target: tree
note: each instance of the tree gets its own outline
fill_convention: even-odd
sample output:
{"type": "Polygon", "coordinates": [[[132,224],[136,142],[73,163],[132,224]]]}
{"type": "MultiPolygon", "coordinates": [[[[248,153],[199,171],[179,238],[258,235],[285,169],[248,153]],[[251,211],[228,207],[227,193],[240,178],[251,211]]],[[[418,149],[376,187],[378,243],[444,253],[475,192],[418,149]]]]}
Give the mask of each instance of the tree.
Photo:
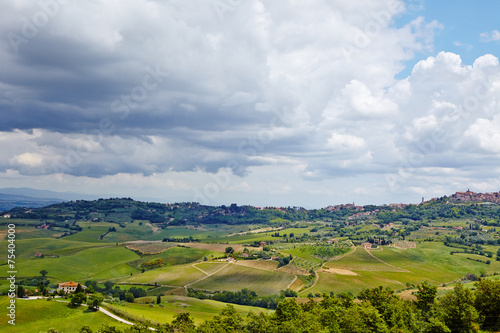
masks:
{"type": "Polygon", "coordinates": [[[496,328],[500,327],[500,281],[485,280],[481,279],[475,283],[476,290],[475,293],[475,300],[474,304],[480,315],[485,319],[483,324],[483,328],[496,328]]]}
{"type": "Polygon", "coordinates": [[[439,305],[442,317],[446,326],[450,328],[452,332],[471,332],[477,330],[479,325],[478,325],[480,318],[478,313],[474,306],[474,296],[471,290],[464,288],[462,284],[458,283],[454,288],[452,292],[447,293],[440,301],[439,305]]]}
{"type": "Polygon", "coordinates": [[[130,293],[125,293],[125,301],[131,303],[135,302],[134,301],[134,296],[133,294],[129,292],[130,293]]]}
{"type": "Polygon", "coordinates": [[[181,312],[183,313],[179,313],[174,316],[174,320],[172,322],[172,327],[177,330],[174,331],[179,332],[188,332],[193,331],[195,327],[193,319],[191,318],[189,313],[187,312],[181,312]]]}
{"type": "Polygon", "coordinates": [[[104,281],[104,285],[106,289],[106,291],[111,291],[114,285],[114,283],[110,281],[106,281],[105,283],[104,281]]]}
{"type": "Polygon", "coordinates": [[[230,254],[234,252],[234,251],[233,247],[226,247],[225,249],[225,253],[230,254]]]}
{"type": "Polygon", "coordinates": [[[420,285],[417,285],[418,290],[419,291],[415,293],[417,299],[416,303],[418,308],[425,312],[429,311],[431,307],[434,303],[437,293],[437,287],[426,283],[424,283],[420,285]]]}
{"type": "Polygon", "coordinates": [[[46,270],[41,270],[39,273],[41,274],[44,279],[45,277],[48,273],[46,270]]]}
{"type": "Polygon", "coordinates": [[[84,293],[80,292],[81,293],[73,293],[70,297],[70,304],[73,306],[79,306],[87,300],[86,296],[84,293]]]}
{"type": "Polygon", "coordinates": [[[98,293],[93,293],[95,294],[90,295],[88,299],[87,304],[88,305],[90,310],[95,311],[97,311],[99,307],[104,300],[104,296],[102,294],[98,293]]]}
{"type": "Polygon", "coordinates": [[[47,289],[43,283],[40,283],[37,287],[39,292],[41,295],[45,295],[48,294],[48,290],[47,289]]]}
{"type": "Polygon", "coordinates": [[[343,314],[340,318],[340,322],[339,324],[342,332],[357,333],[373,332],[382,333],[388,333],[389,331],[384,321],[376,309],[368,301],[363,303],[354,305],[345,310],[343,314]]]}
{"type": "Polygon", "coordinates": [[[358,297],[361,300],[370,301],[371,303],[387,322],[389,321],[395,310],[393,302],[394,303],[399,300],[399,297],[395,295],[393,291],[389,288],[385,289],[381,286],[370,289],[363,290],[358,297]]]}
{"type": "Polygon", "coordinates": [[[161,304],[161,295],[157,295],[157,299],[156,302],[157,304],[161,304]]]}
{"type": "Polygon", "coordinates": [[[296,303],[295,299],[288,299],[278,304],[275,313],[277,320],[282,323],[288,321],[290,321],[297,317],[301,312],[302,311],[300,306],[296,303]]]}
{"type": "Polygon", "coordinates": [[[93,333],[92,329],[87,325],[86,325],[81,328],[80,329],[78,332],[81,333],[93,333]]]}
{"type": "Polygon", "coordinates": [[[23,286],[22,285],[18,285],[17,290],[17,297],[19,298],[23,298],[25,295],[25,290],[23,286]]]}
{"type": "Polygon", "coordinates": [[[229,332],[241,332],[243,325],[243,319],[236,310],[233,305],[227,305],[221,312],[220,316],[215,316],[213,320],[220,325],[223,330],[229,332]]]}
{"type": "Polygon", "coordinates": [[[82,288],[81,284],[78,283],[78,284],[74,292],[75,293],[84,293],[83,286],[82,288]]]}

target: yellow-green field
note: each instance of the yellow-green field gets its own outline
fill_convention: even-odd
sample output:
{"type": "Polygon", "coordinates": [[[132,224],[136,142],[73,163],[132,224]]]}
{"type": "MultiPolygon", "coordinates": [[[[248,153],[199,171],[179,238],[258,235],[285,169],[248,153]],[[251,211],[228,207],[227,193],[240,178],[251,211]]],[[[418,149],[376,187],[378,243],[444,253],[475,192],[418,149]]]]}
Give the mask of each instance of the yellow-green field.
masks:
{"type": "Polygon", "coordinates": [[[500,271],[500,262],[492,260],[490,265],[469,260],[467,257],[472,257],[483,260],[487,259],[481,256],[468,254],[460,254],[450,255],[450,248],[438,242],[418,243],[416,249],[399,249],[387,246],[377,250],[370,251],[373,256],[361,247],[340,259],[327,262],[318,273],[319,278],[314,286],[301,292],[302,297],[312,292],[313,294],[334,291],[335,293],[342,292],[350,292],[356,294],[363,289],[376,287],[380,285],[394,289],[405,289],[407,284],[414,285],[426,281],[435,285],[439,285],[459,279],[467,273],[473,273],[478,275],[482,271],[489,274],[500,271]],[[357,275],[344,275],[348,272],[334,271],[337,269],[346,270],[357,275]]]}
{"type": "MultiPolygon", "coordinates": [[[[94,332],[103,324],[108,324],[119,328],[123,328],[128,326],[113,319],[100,312],[87,312],[87,307],[83,306],[76,308],[71,308],[67,306],[67,302],[59,302],[55,300],[50,301],[42,300],[32,300],[18,299],[16,302],[16,325],[13,326],[7,323],[8,317],[5,315],[0,316],[0,329],[2,333],[34,333],[45,332],[51,328],[55,328],[60,332],[76,332],[85,325],[89,325],[94,332]]],[[[6,309],[9,299],[8,297],[0,297],[0,308],[6,309]]]]}
{"type": "MultiPolygon", "coordinates": [[[[194,298],[182,296],[161,296],[163,308],[156,304],[151,307],[149,304],[127,303],[123,306],[117,305],[107,306],[108,308],[115,309],[126,312],[131,318],[148,319],[160,323],[170,323],[176,314],[184,312],[189,312],[195,323],[198,324],[206,320],[212,319],[216,315],[220,314],[220,311],[228,305],[226,303],[209,300],[201,300],[194,298]]],[[[242,315],[246,315],[251,312],[257,313],[260,312],[273,312],[270,310],[255,307],[238,305],[234,304],[235,309],[242,315]]],[[[143,299],[137,299],[136,302],[139,302],[147,300],[156,302],[156,297],[147,297],[143,299]]]]}
{"type": "Polygon", "coordinates": [[[278,294],[280,290],[284,290],[294,280],[294,276],[290,274],[278,271],[271,271],[262,269],[258,269],[235,264],[229,264],[217,273],[206,278],[192,285],[190,287],[207,290],[218,290],[239,291],[245,288],[255,291],[259,295],[264,296],[278,294]]]}

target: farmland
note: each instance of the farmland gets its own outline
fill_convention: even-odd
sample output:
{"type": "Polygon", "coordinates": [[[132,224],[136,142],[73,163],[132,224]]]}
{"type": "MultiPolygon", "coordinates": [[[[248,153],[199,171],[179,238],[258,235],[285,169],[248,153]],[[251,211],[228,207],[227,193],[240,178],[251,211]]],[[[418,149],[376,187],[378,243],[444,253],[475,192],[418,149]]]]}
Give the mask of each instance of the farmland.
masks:
{"type": "MultiPolygon", "coordinates": [[[[233,207],[235,214],[227,207],[222,209],[184,207],[186,218],[167,207],[162,218],[150,216],[161,209],[115,208],[121,201],[108,203],[104,200],[98,203],[100,208],[112,203],[114,212],[108,213],[103,208],[87,215],[87,220],[76,220],[75,217],[85,215],[65,205],[64,221],[22,218],[8,219],[19,223],[17,230],[17,266],[19,279],[32,294],[41,282],[46,281],[48,289],[55,289],[58,283],[72,280],[83,284],[90,280],[97,281],[100,288],[111,285],[106,291],[109,304],[124,311],[132,318],[146,318],[160,322],[170,322],[176,312],[189,311],[197,324],[221,311],[224,303],[187,297],[188,289],[210,292],[238,292],[245,289],[255,292],[259,297],[276,296],[287,289],[297,292],[300,298],[346,292],[356,296],[363,290],[380,286],[407,293],[417,285],[425,282],[435,286],[452,285],[468,276],[495,278],[500,271],[500,261],[496,260],[499,247],[495,220],[480,221],[473,218],[442,218],[423,221],[397,217],[402,211],[381,209],[380,214],[370,218],[355,219],[348,216],[348,212],[322,212],[322,218],[306,218],[302,210],[276,211],[269,209],[259,211],[233,207]],[[113,284],[120,286],[121,290],[144,289],[142,296],[126,302],[111,290],[113,284]],[[251,215],[259,216],[259,223],[253,223],[241,213],[245,210],[251,215]],[[162,306],[145,304],[157,299],[156,295],[162,297],[162,306]],[[207,224],[194,221],[203,215],[207,224]],[[199,215],[191,213],[189,209],[203,210],[199,215]],[[216,220],[216,214],[222,214],[220,220],[216,220]],[[267,223],[261,217],[269,216],[267,223]],[[175,225],[184,221],[185,225],[175,225]]],[[[237,311],[243,315],[253,308],[237,307],[237,311]]],[[[5,292],[8,286],[2,278],[0,291],[5,292]]],[[[492,214],[493,204],[485,207],[485,214],[492,214]]],[[[422,210],[436,211],[436,207],[431,205],[422,210]]],[[[70,313],[79,321],[81,314],[70,313]]],[[[56,214],[57,210],[52,208],[49,215],[56,214]]],[[[2,254],[1,261],[6,262],[6,254],[2,254]]]]}
{"type": "MultiPolygon", "coordinates": [[[[0,325],[2,328],[2,332],[11,333],[16,333],[20,332],[27,333],[38,333],[42,331],[46,331],[52,328],[56,328],[62,332],[77,332],[82,326],[87,325],[93,330],[97,330],[101,325],[106,324],[115,326],[119,328],[123,328],[127,326],[116,321],[99,312],[87,312],[87,307],[83,306],[76,308],[70,308],[66,306],[66,302],[58,302],[54,300],[49,302],[45,300],[17,300],[17,311],[16,326],[7,325],[7,316],[0,316],[0,325]]],[[[0,307],[6,308],[8,299],[4,297],[0,299],[0,307]]]]}
{"type": "MultiPolygon", "coordinates": [[[[136,318],[140,320],[146,318],[154,322],[161,323],[171,322],[176,314],[188,311],[193,318],[195,323],[199,324],[204,321],[211,319],[221,311],[226,305],[225,303],[209,300],[199,300],[195,298],[174,295],[172,296],[162,296],[161,301],[162,307],[156,304],[152,306],[148,305],[156,301],[156,297],[148,297],[137,299],[137,303],[122,305],[112,305],[107,307],[108,309],[126,313],[129,318],[136,318]]],[[[247,306],[235,305],[236,310],[242,315],[246,315],[251,312],[256,312],[265,311],[264,309],[247,306]]]]}

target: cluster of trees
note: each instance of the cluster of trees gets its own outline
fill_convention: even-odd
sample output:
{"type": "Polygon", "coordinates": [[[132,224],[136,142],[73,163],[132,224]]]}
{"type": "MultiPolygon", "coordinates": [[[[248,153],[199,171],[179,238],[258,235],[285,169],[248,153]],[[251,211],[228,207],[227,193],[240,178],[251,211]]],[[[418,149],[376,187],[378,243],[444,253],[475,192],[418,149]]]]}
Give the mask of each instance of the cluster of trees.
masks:
{"type": "Polygon", "coordinates": [[[291,255],[287,256],[289,257],[279,257],[276,259],[279,263],[277,267],[278,268],[282,267],[283,266],[287,265],[293,260],[293,256],[291,255]]]}
{"type": "Polygon", "coordinates": [[[246,288],[236,292],[226,291],[221,292],[217,291],[215,292],[200,290],[196,290],[192,288],[188,288],[188,297],[194,297],[200,299],[210,299],[222,302],[242,305],[246,305],[271,309],[276,309],[279,303],[285,299],[285,297],[297,297],[297,293],[291,290],[281,291],[279,296],[275,295],[263,297],[258,296],[256,292],[246,289],[246,288]]]}
{"type": "Polygon", "coordinates": [[[85,302],[88,306],[90,311],[97,311],[99,307],[104,300],[104,296],[102,294],[98,293],[93,293],[88,296],[82,291],[80,291],[76,290],[70,297],[70,305],[75,307],[79,306],[85,302]]]}
{"type": "Polygon", "coordinates": [[[162,242],[173,242],[184,243],[197,242],[201,242],[201,240],[199,239],[195,239],[191,236],[183,238],[168,237],[164,238],[163,238],[162,242]]]}
{"type": "Polygon", "coordinates": [[[150,262],[146,262],[142,264],[141,263],[141,268],[149,270],[150,269],[158,268],[164,266],[165,264],[164,260],[160,258],[159,258],[150,262]]]}
{"type": "Polygon", "coordinates": [[[46,279],[46,275],[49,273],[45,270],[41,270],[40,272],[40,276],[33,277],[28,279],[21,279],[16,281],[16,284],[20,285],[33,286],[39,286],[48,287],[50,283],[50,280],[46,279]]]}
{"type": "MultiPolygon", "coordinates": [[[[117,223],[117,221],[148,220],[153,223],[167,225],[204,224],[228,224],[232,225],[243,224],[271,224],[273,220],[280,224],[306,220],[337,220],[346,218],[357,211],[353,208],[348,208],[336,210],[318,209],[309,210],[299,207],[288,207],[261,209],[250,206],[239,206],[235,204],[218,206],[208,206],[190,202],[167,205],[158,203],[134,201],[130,198],[111,198],[91,201],[80,200],[55,204],[45,207],[32,209],[28,212],[23,208],[16,208],[9,211],[13,218],[40,219],[63,222],[67,220],[70,222],[68,227],[74,226],[74,222],[80,220],[96,220],[117,223]]],[[[379,210],[389,209],[382,205],[379,210]]]]}
{"type": "MultiPolygon", "coordinates": [[[[395,295],[392,291],[381,287],[365,290],[358,297],[361,302],[355,302],[349,297],[333,297],[325,294],[319,303],[311,299],[306,303],[298,305],[294,299],[287,299],[279,303],[274,314],[252,313],[245,317],[241,316],[232,305],[228,305],[219,315],[196,326],[188,313],[178,313],[172,323],[155,326],[158,333],[170,332],[201,333],[225,332],[256,333],[334,332],[339,333],[388,333],[393,332],[410,333],[450,333],[486,331],[495,332],[500,328],[500,281],[480,280],[475,283],[475,290],[466,288],[460,284],[440,299],[436,300],[437,288],[426,284],[417,285],[416,301],[404,300],[395,295]]],[[[100,329],[100,333],[131,333],[150,332],[147,326],[143,324],[121,331],[113,327],[105,326],[100,329]]],[[[88,333],[92,332],[88,327],[79,331],[88,333]]]]}
{"type": "MultiPolygon", "coordinates": [[[[427,219],[428,220],[434,220],[440,218],[444,219],[449,218],[459,219],[460,218],[484,218],[497,219],[500,213],[500,208],[496,205],[485,205],[477,203],[474,203],[458,205],[448,202],[448,198],[445,196],[434,201],[428,202],[418,205],[409,205],[402,209],[394,211],[388,210],[378,213],[378,218],[384,223],[396,222],[402,219],[409,219],[414,221],[427,219]]],[[[498,221],[495,223],[493,220],[491,225],[497,225],[498,221]]]]}
{"type": "Polygon", "coordinates": [[[116,286],[113,282],[109,281],[104,282],[104,287],[100,287],[97,283],[97,281],[89,280],[84,283],[91,291],[95,291],[101,293],[129,302],[133,302],[135,298],[143,297],[147,296],[146,290],[136,287],[131,287],[127,290],[123,290],[118,286],[116,286]]]}

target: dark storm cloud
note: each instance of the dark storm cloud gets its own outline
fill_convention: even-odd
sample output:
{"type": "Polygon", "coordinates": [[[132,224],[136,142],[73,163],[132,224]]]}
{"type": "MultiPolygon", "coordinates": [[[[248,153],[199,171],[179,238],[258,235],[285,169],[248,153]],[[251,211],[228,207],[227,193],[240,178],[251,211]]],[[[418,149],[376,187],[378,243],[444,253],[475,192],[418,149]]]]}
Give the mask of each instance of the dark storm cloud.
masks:
{"type": "Polygon", "coordinates": [[[360,175],[377,175],[429,168],[462,168],[475,164],[462,162],[457,152],[482,151],[477,159],[487,164],[495,161],[498,121],[494,114],[496,77],[486,86],[493,91],[488,99],[479,101],[478,110],[471,119],[452,120],[452,110],[477,88],[475,80],[486,72],[497,73],[499,61],[485,57],[472,69],[462,65],[452,54],[442,54],[418,64],[409,78],[397,81],[393,78],[416,53],[430,48],[436,24],[420,18],[398,29],[390,24],[404,9],[399,1],[299,2],[246,1],[222,13],[208,1],[138,1],[121,3],[102,1],[60,3],[47,22],[28,38],[22,29],[45,10],[33,1],[7,1],[0,4],[0,31],[4,37],[16,34],[27,41],[13,46],[11,37],[0,41],[0,139],[4,144],[0,171],[14,170],[27,175],[62,173],[77,176],[100,177],[104,175],[131,174],[156,175],[164,172],[203,171],[214,173],[225,167],[237,175],[248,175],[254,166],[282,167],[299,179],[318,180],[360,175]],[[445,141],[420,146],[438,127],[447,133],[445,141]],[[419,160],[411,159],[415,152],[421,155],[419,160]],[[377,28],[375,33],[366,27],[377,28]]]}

